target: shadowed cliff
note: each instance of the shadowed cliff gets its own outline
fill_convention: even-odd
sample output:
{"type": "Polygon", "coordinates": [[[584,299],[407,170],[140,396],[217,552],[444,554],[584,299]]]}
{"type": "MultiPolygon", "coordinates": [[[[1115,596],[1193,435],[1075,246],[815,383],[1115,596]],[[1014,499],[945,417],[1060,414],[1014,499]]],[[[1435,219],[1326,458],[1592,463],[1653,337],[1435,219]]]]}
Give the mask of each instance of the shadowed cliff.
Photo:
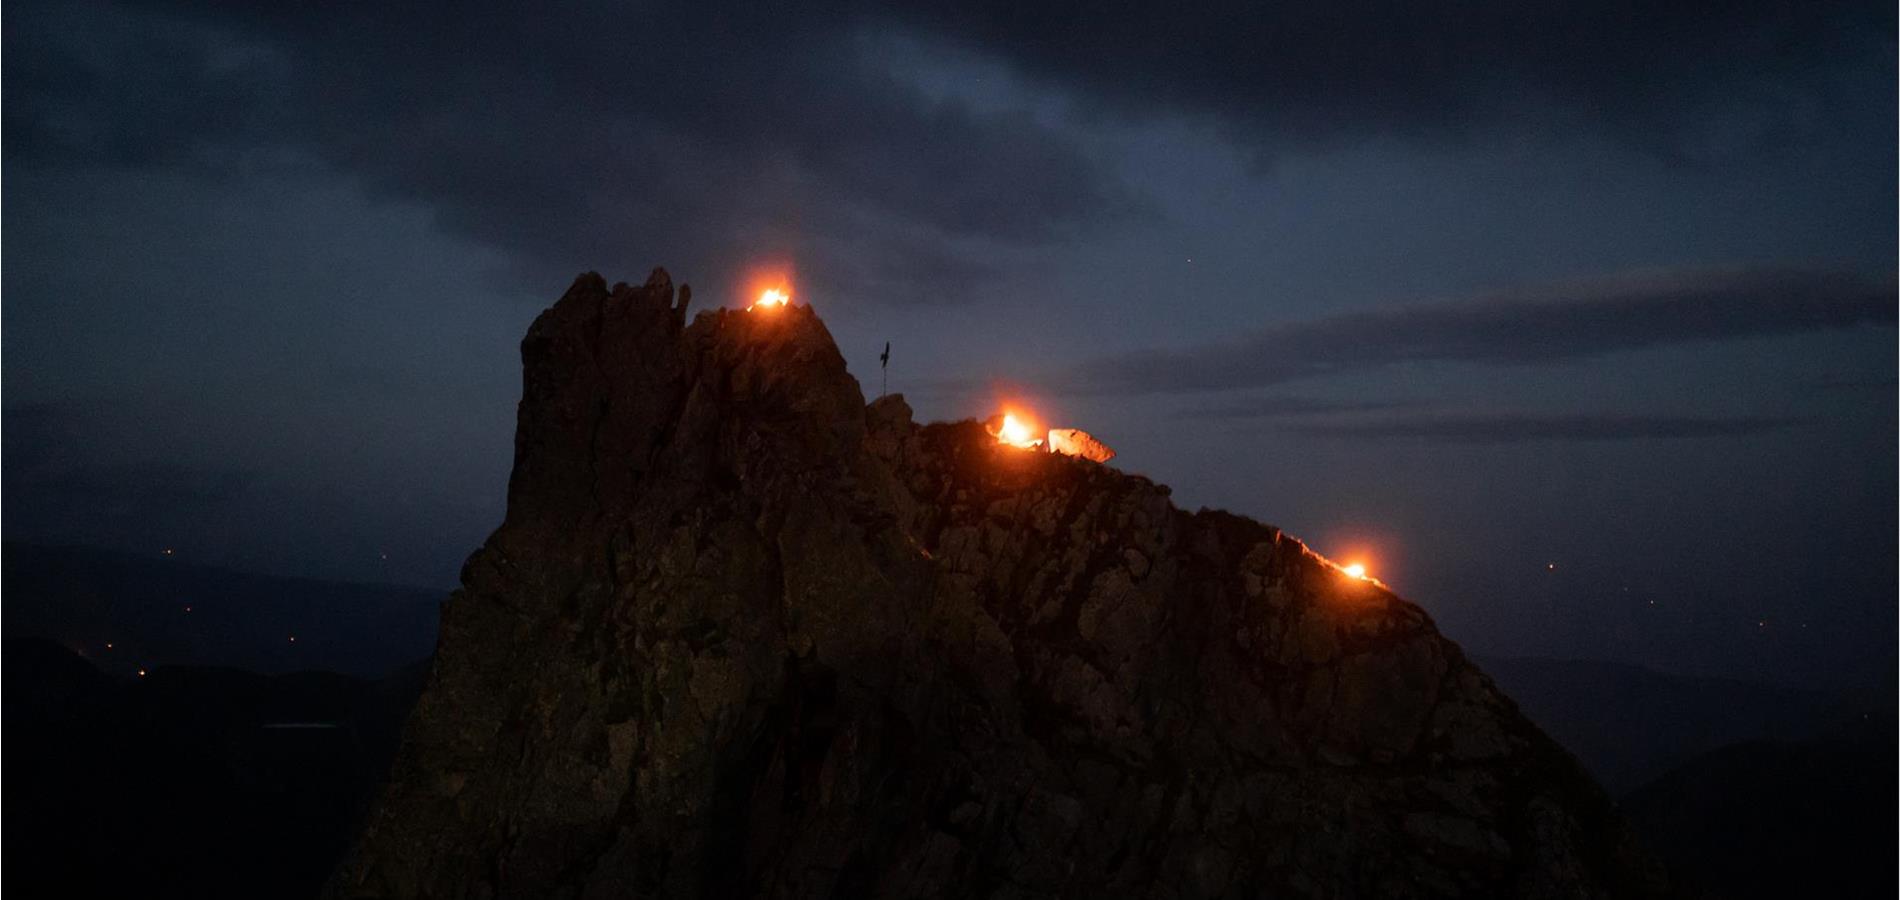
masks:
{"type": "Polygon", "coordinates": [[[583,275],[523,340],[524,383],[506,520],[465,566],[462,586],[445,606],[435,668],[409,723],[389,788],[328,891],[336,897],[881,896],[1644,897],[1668,890],[1602,791],[1414,607],[1375,584],[1349,578],[1274,528],[1223,512],[1176,510],[1164,486],[1087,461],[999,446],[976,422],[916,425],[900,396],[868,406],[822,323],[809,307],[702,313],[687,325],[686,296],[659,270],[640,288],[583,275]]]}

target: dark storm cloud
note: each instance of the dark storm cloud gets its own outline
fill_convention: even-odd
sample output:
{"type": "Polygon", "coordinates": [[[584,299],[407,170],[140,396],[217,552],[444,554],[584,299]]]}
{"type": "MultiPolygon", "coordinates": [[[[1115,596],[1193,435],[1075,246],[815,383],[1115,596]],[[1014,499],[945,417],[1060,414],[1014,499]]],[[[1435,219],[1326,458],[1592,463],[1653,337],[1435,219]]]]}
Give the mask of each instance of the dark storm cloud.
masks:
{"type": "Polygon", "coordinates": [[[1875,281],[1843,273],[1750,270],[1664,273],[1497,293],[1465,301],[1386,308],[1279,325],[1233,341],[1176,349],[1144,351],[1093,360],[1057,378],[1076,393],[1182,392],[1260,387],[1300,379],[1414,363],[1448,362],[1497,365],[1545,363],[1686,342],[1782,335],[1867,324],[1892,325],[1896,320],[1896,287],[1891,279],[1875,281]]]}
{"type": "Polygon", "coordinates": [[[1263,149],[1376,135],[1430,136],[1463,133],[1553,110],[1646,144],[1693,134],[1745,108],[1752,137],[1769,142],[1810,124],[1803,117],[1839,115],[1840,101],[1870,98],[1871,123],[1891,134],[1892,60],[1894,5],[1867,0],[1560,3],[1487,0],[1448,7],[1426,3],[1356,2],[1257,3],[1246,0],[1143,4],[970,2],[947,0],[894,5],[890,15],[925,33],[954,39],[976,52],[1006,61],[1032,78],[1075,87],[1099,108],[1125,115],[1202,115],[1263,149]]]}
{"type": "Polygon", "coordinates": [[[1313,435],[1359,439],[1402,439],[1449,443],[1504,444],[1551,441],[1581,442],[1650,439],[1673,439],[1747,436],[1780,430],[1796,424],[1795,420],[1767,417],[1712,418],[1608,414],[1522,415],[1516,414],[1477,414],[1401,418],[1379,421],[1304,425],[1298,430],[1313,435]]]}
{"type": "Polygon", "coordinates": [[[1140,198],[1085,155],[1072,139],[1017,113],[982,113],[954,100],[933,101],[869,60],[861,31],[837,15],[766,5],[721,11],[697,2],[627,12],[619,6],[558,18],[503,4],[445,10],[435,5],[128,3],[9,7],[7,37],[6,155],[21,162],[192,166],[207,172],[274,159],[310,159],[358,177],[378,195],[427,204],[444,230],[509,250],[547,268],[635,267],[660,257],[730,272],[764,260],[797,259],[802,281],[863,290],[895,289],[940,279],[979,280],[990,271],[984,242],[1046,243],[1145,208],[1140,198]]]}
{"type": "MultiPolygon", "coordinates": [[[[1462,133],[1548,107],[1636,135],[1662,134],[1748,102],[1769,112],[1744,128],[1769,135],[1788,124],[1841,116],[1840,83],[1859,84],[1854,99],[1891,94],[1891,77],[1841,77],[1892,58],[1890,5],[1831,3],[1462,4],[1454,14],[1423,4],[986,5],[702,4],[563,6],[558,17],[533,4],[257,4],[183,1],[15,3],[7,7],[5,151],[13,163],[190,167],[204,174],[304,159],[347,173],[379,195],[426,205],[444,230],[511,252],[540,281],[588,266],[631,272],[662,258],[689,272],[735,272],[762,260],[797,259],[803,284],[893,299],[965,295],[914,288],[979,282],[1007,263],[1008,251],[1050,245],[1154,207],[1084,149],[1075,134],[1021,114],[923,95],[888,48],[897,34],[933,47],[965,46],[1097,109],[1207,119],[1257,149],[1351,138],[1462,133]]],[[[1881,110],[1868,126],[1891,130],[1890,102],[1854,105],[1881,110]]]]}

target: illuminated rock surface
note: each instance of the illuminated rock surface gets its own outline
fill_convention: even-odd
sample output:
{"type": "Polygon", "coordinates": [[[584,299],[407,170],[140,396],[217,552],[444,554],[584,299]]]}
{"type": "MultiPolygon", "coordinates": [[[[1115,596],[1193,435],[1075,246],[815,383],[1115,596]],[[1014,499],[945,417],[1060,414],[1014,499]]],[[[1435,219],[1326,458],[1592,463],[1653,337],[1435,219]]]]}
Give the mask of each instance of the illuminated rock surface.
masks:
{"type": "Polygon", "coordinates": [[[1347,579],[1273,528],[1222,512],[1176,510],[1164,486],[1083,460],[1001,446],[975,422],[917,426],[897,395],[868,407],[825,328],[809,307],[700,313],[689,327],[663,272],[640,288],[613,288],[590,273],[536,321],[522,346],[525,376],[506,520],[465,566],[462,587],[445,606],[435,672],[411,719],[387,795],[329,888],[333,896],[417,897],[828,896],[1643,897],[1667,891],[1602,791],[1411,605],[1370,583],[1347,579]]]}
{"type": "Polygon", "coordinates": [[[1070,428],[1049,429],[1048,438],[1051,451],[1103,463],[1110,461],[1116,454],[1112,449],[1086,432],[1070,428]]]}

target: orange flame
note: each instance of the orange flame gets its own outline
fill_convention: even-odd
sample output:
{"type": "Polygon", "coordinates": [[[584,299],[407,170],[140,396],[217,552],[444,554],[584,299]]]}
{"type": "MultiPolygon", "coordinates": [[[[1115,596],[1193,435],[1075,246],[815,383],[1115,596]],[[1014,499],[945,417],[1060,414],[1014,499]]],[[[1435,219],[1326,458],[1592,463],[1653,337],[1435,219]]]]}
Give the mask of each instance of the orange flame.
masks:
{"type": "Polygon", "coordinates": [[[1016,419],[1013,415],[1006,414],[998,432],[999,441],[1015,446],[1024,447],[1033,446],[1035,442],[1031,435],[1030,427],[1016,419]]]}
{"type": "Polygon", "coordinates": [[[784,307],[789,305],[790,297],[789,293],[782,289],[773,288],[764,290],[757,301],[746,308],[750,310],[763,308],[768,310],[778,307],[784,307]]]}
{"type": "Polygon", "coordinates": [[[1341,571],[1351,578],[1363,580],[1367,578],[1367,571],[1366,566],[1362,563],[1355,562],[1342,567],[1341,571]]]}
{"type": "Polygon", "coordinates": [[[1036,449],[1044,444],[1044,432],[1025,415],[1014,412],[1006,412],[999,418],[990,420],[989,432],[1002,444],[1022,449],[1036,449]]]}
{"type": "Polygon", "coordinates": [[[1058,428],[1046,429],[1029,414],[1005,406],[1005,411],[991,417],[985,423],[986,430],[1002,445],[1023,449],[1031,449],[1103,463],[1115,457],[1115,451],[1086,432],[1071,428],[1058,428]]]}

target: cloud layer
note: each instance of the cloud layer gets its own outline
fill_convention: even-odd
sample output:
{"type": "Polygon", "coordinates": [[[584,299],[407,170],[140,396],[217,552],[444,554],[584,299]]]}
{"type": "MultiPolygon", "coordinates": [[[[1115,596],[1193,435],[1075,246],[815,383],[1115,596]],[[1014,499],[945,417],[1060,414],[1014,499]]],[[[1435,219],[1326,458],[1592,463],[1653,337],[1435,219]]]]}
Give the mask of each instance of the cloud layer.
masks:
{"type": "Polygon", "coordinates": [[[1499,293],[1461,301],[1386,308],[1278,325],[1232,341],[1181,348],[1120,354],[1086,362],[1051,379],[1074,393],[1127,393],[1212,391],[1262,387],[1303,379],[1383,368],[1404,363],[1535,364],[1687,342],[1792,334],[1867,324],[1892,325],[1896,319],[1895,283],[1842,273],[1758,269],[1659,273],[1499,293]]]}
{"type": "Polygon", "coordinates": [[[1275,394],[1242,398],[1181,408],[1174,413],[1177,418],[1190,419],[1241,421],[1272,419],[1317,417],[1400,409],[1418,406],[1417,401],[1401,400],[1343,400],[1294,395],[1275,394]]]}
{"type": "Polygon", "coordinates": [[[635,270],[659,257],[698,271],[731,271],[763,259],[799,259],[809,283],[864,292],[925,280],[981,282],[991,267],[982,248],[997,240],[1032,246],[1141,210],[1139,197],[1086,156],[1072,139],[1017,113],[981,113],[959,102],[933,100],[866,61],[857,32],[839,15],[772,5],[722,11],[695,2],[629,12],[616,5],[555,19],[534,8],[492,3],[446,15],[432,5],[89,4],[10,7],[6,52],[6,154],[13,162],[189,168],[210,176],[248,166],[306,159],[356,178],[377,195],[430,206],[445,231],[499,247],[551,272],[600,267],[635,270]]]}
{"type": "Polygon", "coordinates": [[[1301,426],[1298,430],[1313,435],[1359,439],[1401,439],[1443,443],[1508,444],[1550,441],[1579,442],[1747,436],[1781,430],[1797,424],[1794,420],[1769,417],[1730,417],[1726,418],[1585,413],[1557,415],[1501,414],[1446,415],[1349,422],[1332,422],[1301,426]]]}
{"type": "Polygon", "coordinates": [[[504,249],[543,281],[584,267],[636,271],[661,258],[687,271],[733,271],[762,259],[797,260],[807,285],[901,303],[921,286],[978,285],[1025,254],[1154,210],[1154,201],[1090,151],[1081,132],[1033,117],[1026,95],[990,107],[923,92],[892,40],[963,54],[1019,74],[1032,89],[1072,99],[1082,115],[1199,120],[1260,153],[1373,138],[1438,140],[1501,126],[1543,128],[1549,113],[1636,140],[1722,121],[1729,106],[1747,105],[1751,118],[1717,130],[1770,136],[1832,122],[1891,131],[1891,77],[1867,78],[1891,60],[1891,5],[1835,2],[1555,5],[1486,2],[1444,11],[1400,5],[1226,3],[1142,6],[974,4],[606,4],[563,7],[559,17],[536,5],[495,1],[444,12],[432,4],[260,4],[78,1],[11,4],[5,45],[5,157],[14,164],[182,167],[211,177],[258,166],[308,161],[356,179],[376,195],[428,206],[444,231],[504,249]]]}
{"type": "Polygon", "coordinates": [[[1817,104],[1838,115],[1844,98],[1865,99],[1866,124],[1891,131],[1892,85],[1840,77],[1853,66],[1891,65],[1893,5],[1855,0],[1642,3],[1563,3],[1480,0],[1449,10],[1435,5],[1358,2],[1257,3],[1234,0],[1189,4],[1041,4],[928,2],[900,4],[891,15],[914,27],[999,59],[1029,76],[1077,90],[1098,108],[1126,116],[1197,114],[1270,155],[1286,147],[1378,136],[1445,138],[1522,123],[1544,128],[1555,119],[1670,152],[1704,131],[1768,141],[1813,124],[1805,118],[1817,104]]]}

